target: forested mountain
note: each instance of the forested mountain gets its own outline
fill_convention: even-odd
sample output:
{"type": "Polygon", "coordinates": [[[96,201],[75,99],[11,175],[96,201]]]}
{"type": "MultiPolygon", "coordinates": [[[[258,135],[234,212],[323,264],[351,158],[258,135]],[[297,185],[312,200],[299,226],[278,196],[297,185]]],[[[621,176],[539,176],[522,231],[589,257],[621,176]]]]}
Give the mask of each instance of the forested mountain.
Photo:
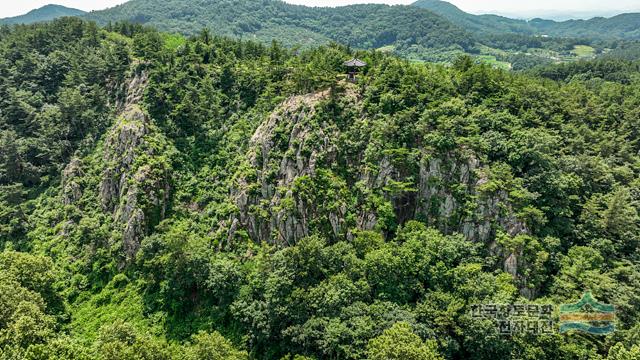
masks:
{"type": "Polygon", "coordinates": [[[491,15],[481,16],[466,14],[448,3],[435,1],[420,2],[416,5],[428,6],[431,10],[417,10],[418,6],[357,5],[332,8],[316,8],[293,5],[277,0],[200,0],[133,0],[114,8],[88,14],[86,18],[105,25],[126,21],[153,26],[164,31],[190,35],[196,34],[204,27],[208,28],[215,34],[257,41],[268,44],[275,39],[287,46],[311,47],[334,42],[344,44],[356,49],[380,49],[416,61],[424,61],[450,63],[459,56],[466,54],[474,56],[478,60],[501,68],[520,70],[543,64],[593,58],[604,52],[621,47],[625,43],[615,40],[595,40],[591,38],[558,38],[533,35],[537,30],[525,22],[491,15]]]}
{"type": "Polygon", "coordinates": [[[512,19],[494,15],[475,15],[464,12],[451,3],[441,0],[419,0],[412,5],[426,9],[443,16],[455,24],[465,29],[484,32],[506,34],[504,33],[546,35],[559,37],[612,39],[610,38],[640,40],[640,14],[635,13],[629,14],[623,14],[609,18],[596,18],[588,20],[571,20],[560,22],[550,20],[536,19],[529,21],[512,19]]]}
{"type": "Polygon", "coordinates": [[[68,16],[79,16],[85,14],[85,12],[81,10],[66,7],[59,5],[47,5],[40,8],[32,10],[26,14],[14,17],[0,19],[0,24],[30,24],[40,22],[49,21],[58,18],[68,16]]]}
{"type": "MultiPolygon", "coordinates": [[[[640,126],[640,75],[638,62],[611,59],[547,67],[523,74],[507,72],[460,57],[452,66],[412,63],[383,52],[356,51],[337,44],[298,50],[215,36],[205,29],[190,38],[158,32],[136,24],[118,23],[106,30],[74,17],[43,24],[0,28],[0,359],[383,359],[387,360],[502,359],[555,359],[626,360],[640,357],[640,126]],[[616,306],[615,332],[607,335],[557,332],[558,311],[549,314],[556,330],[535,335],[523,328],[506,336],[492,319],[474,317],[476,304],[575,304],[588,289],[601,302],[616,306]],[[367,63],[356,83],[345,82],[343,62],[356,56],[367,63]]],[[[382,12],[405,9],[374,7],[382,12]]]]}
{"type": "Polygon", "coordinates": [[[428,11],[402,6],[372,5],[357,5],[334,8],[314,8],[289,4],[278,0],[206,0],[202,1],[184,0],[134,0],[104,11],[93,12],[86,17],[105,26],[108,22],[129,21],[156,27],[161,30],[191,35],[196,34],[205,26],[217,34],[258,40],[268,43],[274,38],[287,45],[314,46],[334,41],[357,48],[377,48],[385,46],[394,46],[403,49],[416,45],[439,48],[455,45],[466,47],[473,45],[472,36],[443,18],[428,11]]]}

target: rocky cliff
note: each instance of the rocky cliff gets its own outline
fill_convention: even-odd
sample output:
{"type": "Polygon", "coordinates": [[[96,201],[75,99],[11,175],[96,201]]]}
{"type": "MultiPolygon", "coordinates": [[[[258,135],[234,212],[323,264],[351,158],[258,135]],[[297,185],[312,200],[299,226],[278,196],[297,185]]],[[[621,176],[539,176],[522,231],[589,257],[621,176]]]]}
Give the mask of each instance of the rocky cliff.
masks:
{"type": "Polygon", "coordinates": [[[246,156],[245,171],[238,176],[232,195],[238,208],[238,213],[233,223],[242,225],[253,240],[290,244],[320,228],[328,228],[335,237],[352,236],[350,229],[373,230],[389,230],[389,217],[398,226],[412,219],[421,219],[446,233],[461,233],[471,240],[486,242],[491,240],[499,229],[512,236],[528,233],[527,226],[518,218],[507,189],[496,184],[491,171],[472,150],[460,148],[445,152],[438,152],[416,145],[399,149],[375,150],[375,140],[369,138],[376,129],[370,126],[372,122],[363,111],[357,87],[344,83],[342,91],[336,89],[291,98],[282,103],[258,128],[251,138],[251,149],[246,156]],[[365,138],[364,145],[351,147],[348,142],[355,137],[365,138]],[[340,173],[340,165],[346,165],[350,168],[350,173],[340,173]]]}
{"type": "MultiPolygon", "coordinates": [[[[142,240],[165,217],[171,191],[171,168],[170,159],[172,148],[167,140],[149,118],[142,106],[142,98],[148,79],[145,71],[133,71],[125,86],[126,90],[123,99],[115,103],[116,113],[116,120],[94,153],[86,159],[74,158],[63,171],[61,196],[62,204],[76,206],[86,212],[93,211],[102,212],[107,215],[108,227],[112,229],[114,237],[109,241],[121,248],[123,261],[127,262],[133,259],[139,248],[142,240]]],[[[75,230],[67,228],[66,233],[71,234],[75,230]]],[[[73,229],[75,222],[68,223],[73,229]]]]}

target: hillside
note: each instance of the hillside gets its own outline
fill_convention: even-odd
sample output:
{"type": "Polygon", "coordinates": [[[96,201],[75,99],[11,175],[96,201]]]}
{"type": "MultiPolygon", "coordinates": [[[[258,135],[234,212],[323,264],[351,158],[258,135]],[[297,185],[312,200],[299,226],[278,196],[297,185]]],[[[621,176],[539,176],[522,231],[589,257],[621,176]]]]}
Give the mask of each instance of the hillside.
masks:
{"type": "Polygon", "coordinates": [[[59,5],[50,4],[31,11],[26,14],[14,17],[0,19],[0,24],[30,24],[39,22],[50,21],[57,18],[68,16],[80,16],[86,13],[81,10],[66,7],[59,5]]]}
{"type": "Polygon", "coordinates": [[[497,34],[513,33],[520,34],[533,34],[536,30],[528,25],[526,21],[512,19],[495,15],[477,15],[466,13],[454,5],[446,1],[438,0],[419,0],[411,5],[429,10],[444,17],[453,23],[467,30],[477,32],[497,34]]]}
{"type": "Polygon", "coordinates": [[[448,47],[454,45],[467,47],[473,44],[470,35],[439,16],[425,10],[417,11],[411,7],[378,5],[358,5],[336,8],[313,8],[288,4],[277,0],[207,0],[203,1],[183,0],[159,1],[155,0],[133,0],[108,10],[89,13],[86,17],[103,25],[107,23],[125,20],[153,26],[161,30],[186,34],[196,34],[206,27],[219,35],[231,36],[262,41],[268,43],[274,38],[287,45],[299,44],[305,46],[315,46],[332,40],[358,48],[376,48],[393,45],[401,50],[417,44],[432,47],[448,47]]]}
{"type": "Polygon", "coordinates": [[[213,36],[206,30],[189,39],[127,24],[101,29],[76,17],[31,26],[0,29],[0,359],[23,360],[189,360],[212,359],[239,360],[453,360],[457,359],[616,360],[637,359],[640,322],[640,64],[611,60],[548,67],[529,74],[507,72],[461,57],[451,66],[410,62],[385,53],[331,45],[301,49],[213,36]],[[615,306],[615,333],[560,333],[557,315],[559,305],[577,303],[588,290],[599,302],[615,306]],[[367,63],[355,83],[345,82],[343,61],[356,57],[367,63]],[[491,304],[506,304],[501,315],[520,325],[506,330],[491,314],[491,304]],[[486,304],[486,315],[479,314],[477,305],[486,304]]]}
{"type": "Polygon", "coordinates": [[[632,13],[619,15],[609,18],[595,18],[588,20],[570,20],[562,22],[557,22],[539,19],[535,19],[529,22],[530,25],[536,28],[539,33],[543,33],[552,36],[578,37],[587,38],[612,38],[640,40],[640,13],[632,13]]]}
{"type": "Polygon", "coordinates": [[[596,18],[588,20],[571,20],[560,22],[550,20],[536,19],[529,21],[511,19],[494,15],[477,15],[466,13],[447,1],[439,0],[419,0],[412,5],[429,10],[446,18],[453,23],[467,30],[499,34],[511,33],[516,34],[529,34],[546,35],[558,37],[597,39],[627,39],[640,40],[640,14],[623,14],[609,18],[596,18]]]}
{"type": "Polygon", "coordinates": [[[101,25],[115,24],[121,21],[128,21],[170,32],[190,35],[197,34],[206,27],[213,34],[258,41],[269,45],[274,39],[288,47],[299,46],[305,48],[336,42],[358,49],[378,49],[416,61],[450,63],[463,54],[472,55],[478,61],[505,69],[522,70],[549,63],[574,61],[593,58],[598,54],[623,45],[614,41],[596,41],[592,39],[555,38],[530,35],[536,30],[525,22],[491,15],[481,16],[466,14],[448,3],[430,0],[416,3],[431,9],[420,9],[416,6],[357,5],[330,8],[317,8],[293,5],[277,0],[252,1],[248,0],[171,0],[167,1],[151,0],[133,0],[116,7],[87,14],[86,18],[97,22],[101,25]]]}

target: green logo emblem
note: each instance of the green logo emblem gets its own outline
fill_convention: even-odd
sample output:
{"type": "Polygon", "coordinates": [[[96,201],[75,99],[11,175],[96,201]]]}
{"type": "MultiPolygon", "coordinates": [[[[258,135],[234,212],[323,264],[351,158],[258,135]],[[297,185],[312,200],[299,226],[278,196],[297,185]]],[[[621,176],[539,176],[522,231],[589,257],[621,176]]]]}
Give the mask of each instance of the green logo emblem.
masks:
{"type": "Polygon", "coordinates": [[[580,331],[597,335],[604,335],[609,334],[615,331],[615,307],[612,305],[600,303],[596,301],[590,292],[586,292],[578,303],[570,304],[565,304],[560,306],[560,332],[565,333],[572,330],[580,331]]]}

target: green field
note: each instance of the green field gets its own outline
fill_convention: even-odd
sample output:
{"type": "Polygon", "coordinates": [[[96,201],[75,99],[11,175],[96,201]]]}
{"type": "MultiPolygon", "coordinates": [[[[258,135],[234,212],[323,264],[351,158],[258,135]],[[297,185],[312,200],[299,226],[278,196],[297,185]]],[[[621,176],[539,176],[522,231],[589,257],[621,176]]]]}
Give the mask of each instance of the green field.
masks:
{"type": "Polygon", "coordinates": [[[594,56],[596,51],[593,47],[585,45],[575,45],[573,51],[572,49],[571,53],[581,58],[593,57],[594,56]]]}
{"type": "Polygon", "coordinates": [[[510,70],[512,66],[511,63],[503,61],[497,60],[497,58],[493,55],[480,55],[475,57],[482,63],[488,64],[497,68],[503,69],[506,70],[510,70]]]}
{"type": "Polygon", "coordinates": [[[395,46],[393,45],[386,45],[388,46],[381,47],[376,50],[383,52],[391,53],[395,51],[395,46]]]}

